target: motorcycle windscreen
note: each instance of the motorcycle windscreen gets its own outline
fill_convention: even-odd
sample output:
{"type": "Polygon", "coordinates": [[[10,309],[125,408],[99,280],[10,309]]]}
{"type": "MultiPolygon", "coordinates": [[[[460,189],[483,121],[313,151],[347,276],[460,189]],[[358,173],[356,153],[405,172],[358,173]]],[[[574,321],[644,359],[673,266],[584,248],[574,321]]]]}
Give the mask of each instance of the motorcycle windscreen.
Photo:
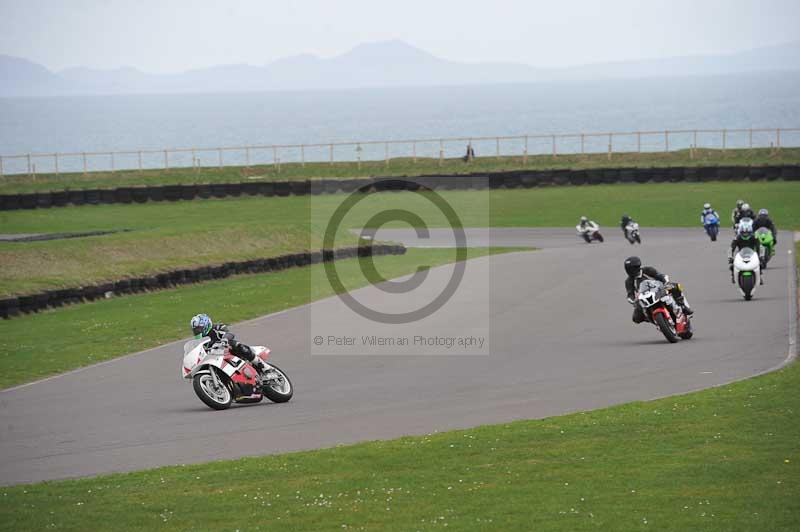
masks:
{"type": "Polygon", "coordinates": [[[210,342],[211,338],[202,338],[200,339],[193,339],[185,343],[183,347],[184,356],[191,352],[199,346],[210,342]]]}
{"type": "Polygon", "coordinates": [[[739,252],[740,258],[746,262],[748,262],[753,259],[755,255],[755,251],[753,249],[749,248],[742,248],[739,252]]]}
{"type": "Polygon", "coordinates": [[[656,291],[663,286],[663,283],[655,280],[650,279],[646,279],[640,283],[639,288],[639,292],[642,293],[650,291],[656,291]]]}

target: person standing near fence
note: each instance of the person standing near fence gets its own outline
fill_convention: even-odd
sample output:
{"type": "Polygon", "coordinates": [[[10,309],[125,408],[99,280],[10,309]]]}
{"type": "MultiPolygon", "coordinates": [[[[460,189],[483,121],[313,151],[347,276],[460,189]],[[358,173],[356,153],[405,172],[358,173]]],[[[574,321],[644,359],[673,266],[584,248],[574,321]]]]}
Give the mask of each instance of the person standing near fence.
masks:
{"type": "Polygon", "coordinates": [[[475,155],[474,150],[471,144],[472,143],[469,143],[466,148],[466,153],[463,159],[464,159],[465,162],[470,162],[474,159],[475,155]]]}

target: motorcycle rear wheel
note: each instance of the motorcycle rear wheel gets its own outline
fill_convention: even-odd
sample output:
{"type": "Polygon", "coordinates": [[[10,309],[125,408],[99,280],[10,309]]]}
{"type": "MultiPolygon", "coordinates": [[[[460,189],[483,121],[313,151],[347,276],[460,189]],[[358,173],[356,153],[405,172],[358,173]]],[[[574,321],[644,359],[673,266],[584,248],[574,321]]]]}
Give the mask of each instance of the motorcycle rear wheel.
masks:
{"type": "Polygon", "coordinates": [[[657,313],[655,316],[655,321],[657,326],[664,336],[670,343],[674,343],[678,342],[679,338],[674,328],[670,325],[668,321],[665,317],[663,313],[657,313]]]}
{"type": "Polygon", "coordinates": [[[210,374],[202,373],[194,376],[193,381],[193,387],[196,394],[204,404],[215,410],[224,410],[230,407],[232,400],[232,395],[228,387],[223,383],[219,389],[215,387],[214,379],[210,374]]]}

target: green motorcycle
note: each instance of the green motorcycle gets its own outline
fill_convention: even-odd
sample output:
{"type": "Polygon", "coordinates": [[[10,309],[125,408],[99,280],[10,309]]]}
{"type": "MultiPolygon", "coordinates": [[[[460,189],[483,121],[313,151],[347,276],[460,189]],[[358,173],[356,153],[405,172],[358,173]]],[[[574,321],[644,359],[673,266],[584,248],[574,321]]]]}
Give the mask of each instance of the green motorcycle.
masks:
{"type": "Polygon", "coordinates": [[[755,234],[764,249],[764,261],[763,268],[767,267],[769,261],[775,253],[775,241],[772,232],[766,227],[762,227],[756,230],[755,234]]]}

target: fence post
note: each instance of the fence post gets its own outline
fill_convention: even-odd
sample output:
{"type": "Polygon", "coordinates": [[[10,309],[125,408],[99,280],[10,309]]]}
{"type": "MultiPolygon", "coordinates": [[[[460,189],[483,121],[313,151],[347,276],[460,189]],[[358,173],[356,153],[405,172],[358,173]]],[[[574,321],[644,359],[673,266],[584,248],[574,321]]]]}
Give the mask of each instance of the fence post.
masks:
{"type": "Polygon", "coordinates": [[[608,160],[611,160],[612,156],[613,146],[613,133],[609,133],[608,151],[608,155],[607,156],[608,160]]]}
{"type": "Polygon", "coordinates": [[[192,151],[192,166],[194,171],[198,171],[199,167],[198,161],[196,155],[196,150],[193,146],[192,151]]]}
{"type": "Polygon", "coordinates": [[[665,153],[669,151],[669,138],[668,136],[669,132],[665,130],[664,132],[665,148],[665,153]]]}
{"type": "Polygon", "coordinates": [[[528,135],[527,135],[523,138],[525,139],[524,144],[523,161],[523,165],[527,165],[528,161],[528,135]]]}
{"type": "Polygon", "coordinates": [[[723,129],[722,134],[722,150],[724,151],[726,150],[727,138],[727,130],[725,129],[723,129]]]}
{"type": "MultiPolygon", "coordinates": [[[[59,173],[59,164],[58,155],[57,151],[54,155],[54,163],[55,173],[58,177],[59,173]]],[[[2,175],[2,173],[0,170],[0,175],[2,175]]]]}
{"type": "Polygon", "coordinates": [[[413,142],[412,145],[412,149],[413,161],[416,165],[417,161],[416,146],[416,142],[413,142]]]}
{"type": "Polygon", "coordinates": [[[330,153],[330,165],[333,166],[334,160],[334,148],[332,142],[329,147],[330,153]]]}
{"type": "Polygon", "coordinates": [[[167,155],[167,150],[164,150],[164,170],[169,170],[169,155],[167,155]]]}
{"type": "Polygon", "coordinates": [[[361,167],[361,156],[362,148],[360,144],[360,143],[356,146],[355,150],[357,155],[357,167],[360,171],[361,167]]]}
{"type": "Polygon", "coordinates": [[[641,153],[641,132],[638,132],[637,130],[637,153],[641,153]]]}
{"type": "Polygon", "coordinates": [[[301,167],[305,168],[304,144],[300,146],[301,152],[301,167]]]}
{"type": "Polygon", "coordinates": [[[4,157],[0,156],[0,177],[2,177],[4,176],[3,165],[3,158],[4,157]]]}
{"type": "Polygon", "coordinates": [[[694,130],[693,133],[693,142],[694,148],[696,151],[698,147],[697,134],[697,130],[694,130]]]}
{"type": "Polygon", "coordinates": [[[218,150],[218,169],[221,171],[223,167],[223,151],[220,147],[218,150]]]}
{"type": "Polygon", "coordinates": [[[557,154],[556,143],[556,139],[555,135],[552,135],[552,154],[553,158],[556,158],[557,154]]]}
{"type": "Polygon", "coordinates": [[[251,147],[247,146],[245,148],[246,162],[246,166],[245,164],[246,169],[249,169],[250,165],[250,148],[251,147]]]}
{"type": "Polygon", "coordinates": [[[781,136],[780,138],[781,129],[779,128],[777,129],[776,130],[776,147],[779,151],[781,148],[781,136]]]}
{"type": "Polygon", "coordinates": [[[27,172],[29,178],[31,175],[31,154],[27,154],[27,172]]]}
{"type": "Polygon", "coordinates": [[[585,153],[585,135],[583,132],[581,135],[581,154],[584,155],[585,153]]]}
{"type": "Polygon", "coordinates": [[[114,173],[115,171],[115,157],[114,152],[111,152],[110,154],[111,168],[111,172],[114,173]]]}
{"type": "Polygon", "coordinates": [[[753,147],[753,132],[751,127],[749,130],[749,146],[751,150],[753,147]]]}
{"type": "Polygon", "coordinates": [[[499,160],[500,158],[500,148],[499,137],[496,137],[496,159],[499,160]]]}
{"type": "Polygon", "coordinates": [[[87,175],[87,157],[86,152],[82,152],[83,166],[83,174],[84,176],[87,175]]]}
{"type": "Polygon", "coordinates": [[[388,167],[389,165],[389,145],[387,141],[385,144],[385,166],[388,167]]]}
{"type": "Polygon", "coordinates": [[[142,171],[142,152],[140,151],[138,151],[138,169],[141,174],[142,171]]]}

